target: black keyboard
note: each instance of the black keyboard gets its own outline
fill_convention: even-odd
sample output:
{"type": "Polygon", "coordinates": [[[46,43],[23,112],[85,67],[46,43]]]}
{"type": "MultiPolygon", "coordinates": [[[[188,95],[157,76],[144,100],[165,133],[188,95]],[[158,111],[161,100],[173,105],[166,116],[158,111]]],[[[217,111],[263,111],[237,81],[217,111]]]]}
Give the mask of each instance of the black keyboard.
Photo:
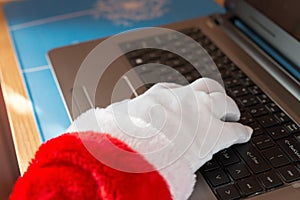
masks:
{"type": "MultiPolygon", "coordinates": [[[[240,122],[253,128],[254,132],[250,142],[240,145],[236,145],[218,153],[198,171],[206,180],[218,199],[223,200],[228,200],[239,199],[255,195],[284,186],[300,179],[300,127],[294,122],[237,66],[208,38],[197,28],[191,28],[181,31],[200,43],[206,50],[217,66],[221,74],[227,92],[237,103],[242,113],[240,122]]],[[[150,67],[152,66],[138,68],[137,72],[148,88],[154,84],[149,82],[155,80],[158,82],[175,82],[183,85],[192,82],[201,77],[199,72],[189,63],[184,59],[170,52],[162,50],[146,48],[129,52],[126,55],[132,65],[137,66],[148,63],[158,63],[168,65],[177,71],[175,72],[162,68],[150,67]]],[[[178,48],[187,45],[181,44],[177,37],[161,35],[157,41],[174,44],[178,41],[178,48]]],[[[131,45],[129,42],[121,45],[126,51],[126,46],[131,45]]],[[[186,55],[191,51],[193,51],[193,47],[185,50],[186,55]]],[[[146,42],[151,39],[153,42],[153,38],[147,38],[146,42]]],[[[205,74],[205,70],[201,75],[205,74]]]]}

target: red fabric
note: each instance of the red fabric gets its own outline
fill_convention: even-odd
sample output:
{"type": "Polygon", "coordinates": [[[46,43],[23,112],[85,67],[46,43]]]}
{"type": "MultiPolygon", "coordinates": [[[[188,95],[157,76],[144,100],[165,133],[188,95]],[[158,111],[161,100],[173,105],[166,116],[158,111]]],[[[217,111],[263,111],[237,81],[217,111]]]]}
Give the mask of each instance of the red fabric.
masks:
{"type": "MultiPolygon", "coordinates": [[[[47,200],[51,199],[60,200],[76,200],[80,199],[85,200],[133,200],[137,199],[150,200],[167,200],[172,198],[168,187],[162,176],[156,171],[145,173],[130,173],[119,171],[105,165],[97,160],[88,152],[79,136],[79,132],[70,134],[65,134],[49,141],[42,145],[36,154],[35,158],[30,165],[26,173],[17,181],[10,199],[13,200],[47,200]]],[[[114,160],[119,163],[135,166],[143,165],[149,168],[154,168],[140,155],[133,159],[119,156],[111,147],[107,142],[102,142],[108,139],[117,146],[129,152],[135,152],[124,143],[106,134],[99,134],[90,132],[80,133],[85,135],[84,140],[93,145],[99,147],[96,149],[104,155],[108,155],[114,160]]]]}

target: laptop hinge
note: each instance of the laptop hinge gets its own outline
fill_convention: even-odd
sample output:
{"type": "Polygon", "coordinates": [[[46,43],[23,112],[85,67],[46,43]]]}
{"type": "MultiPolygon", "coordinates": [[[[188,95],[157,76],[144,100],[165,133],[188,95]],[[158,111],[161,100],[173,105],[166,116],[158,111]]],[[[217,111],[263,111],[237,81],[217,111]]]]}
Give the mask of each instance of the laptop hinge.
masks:
{"type": "Polygon", "coordinates": [[[286,72],[281,65],[270,56],[262,49],[256,44],[246,35],[232,23],[232,15],[222,15],[223,19],[221,28],[228,34],[230,38],[236,42],[239,45],[258,63],[271,75],[282,85],[297,99],[300,101],[300,97],[299,84],[296,79],[286,72]]]}

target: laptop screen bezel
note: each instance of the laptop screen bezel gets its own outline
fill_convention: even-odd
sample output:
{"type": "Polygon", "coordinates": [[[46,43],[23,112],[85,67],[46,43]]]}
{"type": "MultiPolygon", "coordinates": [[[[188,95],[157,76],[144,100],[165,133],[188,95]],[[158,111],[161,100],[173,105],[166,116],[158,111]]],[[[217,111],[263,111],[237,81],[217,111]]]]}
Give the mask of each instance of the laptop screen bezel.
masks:
{"type": "Polygon", "coordinates": [[[276,24],[270,19],[253,7],[250,4],[243,0],[226,0],[225,3],[226,8],[236,16],[239,18],[268,43],[285,58],[292,63],[296,70],[300,71],[300,61],[299,57],[300,47],[300,42],[295,38],[276,24]]]}

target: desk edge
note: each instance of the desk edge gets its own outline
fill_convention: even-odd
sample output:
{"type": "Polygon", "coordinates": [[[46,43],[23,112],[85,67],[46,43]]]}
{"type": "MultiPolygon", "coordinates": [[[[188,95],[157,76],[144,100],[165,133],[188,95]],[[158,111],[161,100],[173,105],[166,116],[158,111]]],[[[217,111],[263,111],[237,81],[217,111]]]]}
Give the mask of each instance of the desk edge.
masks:
{"type": "Polygon", "coordinates": [[[0,44],[2,51],[0,51],[0,70],[1,84],[11,130],[20,171],[22,175],[26,170],[30,161],[33,157],[36,151],[41,144],[41,140],[36,122],[34,116],[32,105],[25,88],[25,84],[22,77],[14,50],[11,42],[9,32],[3,10],[3,3],[0,3],[0,44]],[[26,112],[21,112],[16,109],[16,102],[12,103],[13,97],[15,101],[16,96],[22,98],[22,102],[27,102],[27,105],[26,112]]]}

